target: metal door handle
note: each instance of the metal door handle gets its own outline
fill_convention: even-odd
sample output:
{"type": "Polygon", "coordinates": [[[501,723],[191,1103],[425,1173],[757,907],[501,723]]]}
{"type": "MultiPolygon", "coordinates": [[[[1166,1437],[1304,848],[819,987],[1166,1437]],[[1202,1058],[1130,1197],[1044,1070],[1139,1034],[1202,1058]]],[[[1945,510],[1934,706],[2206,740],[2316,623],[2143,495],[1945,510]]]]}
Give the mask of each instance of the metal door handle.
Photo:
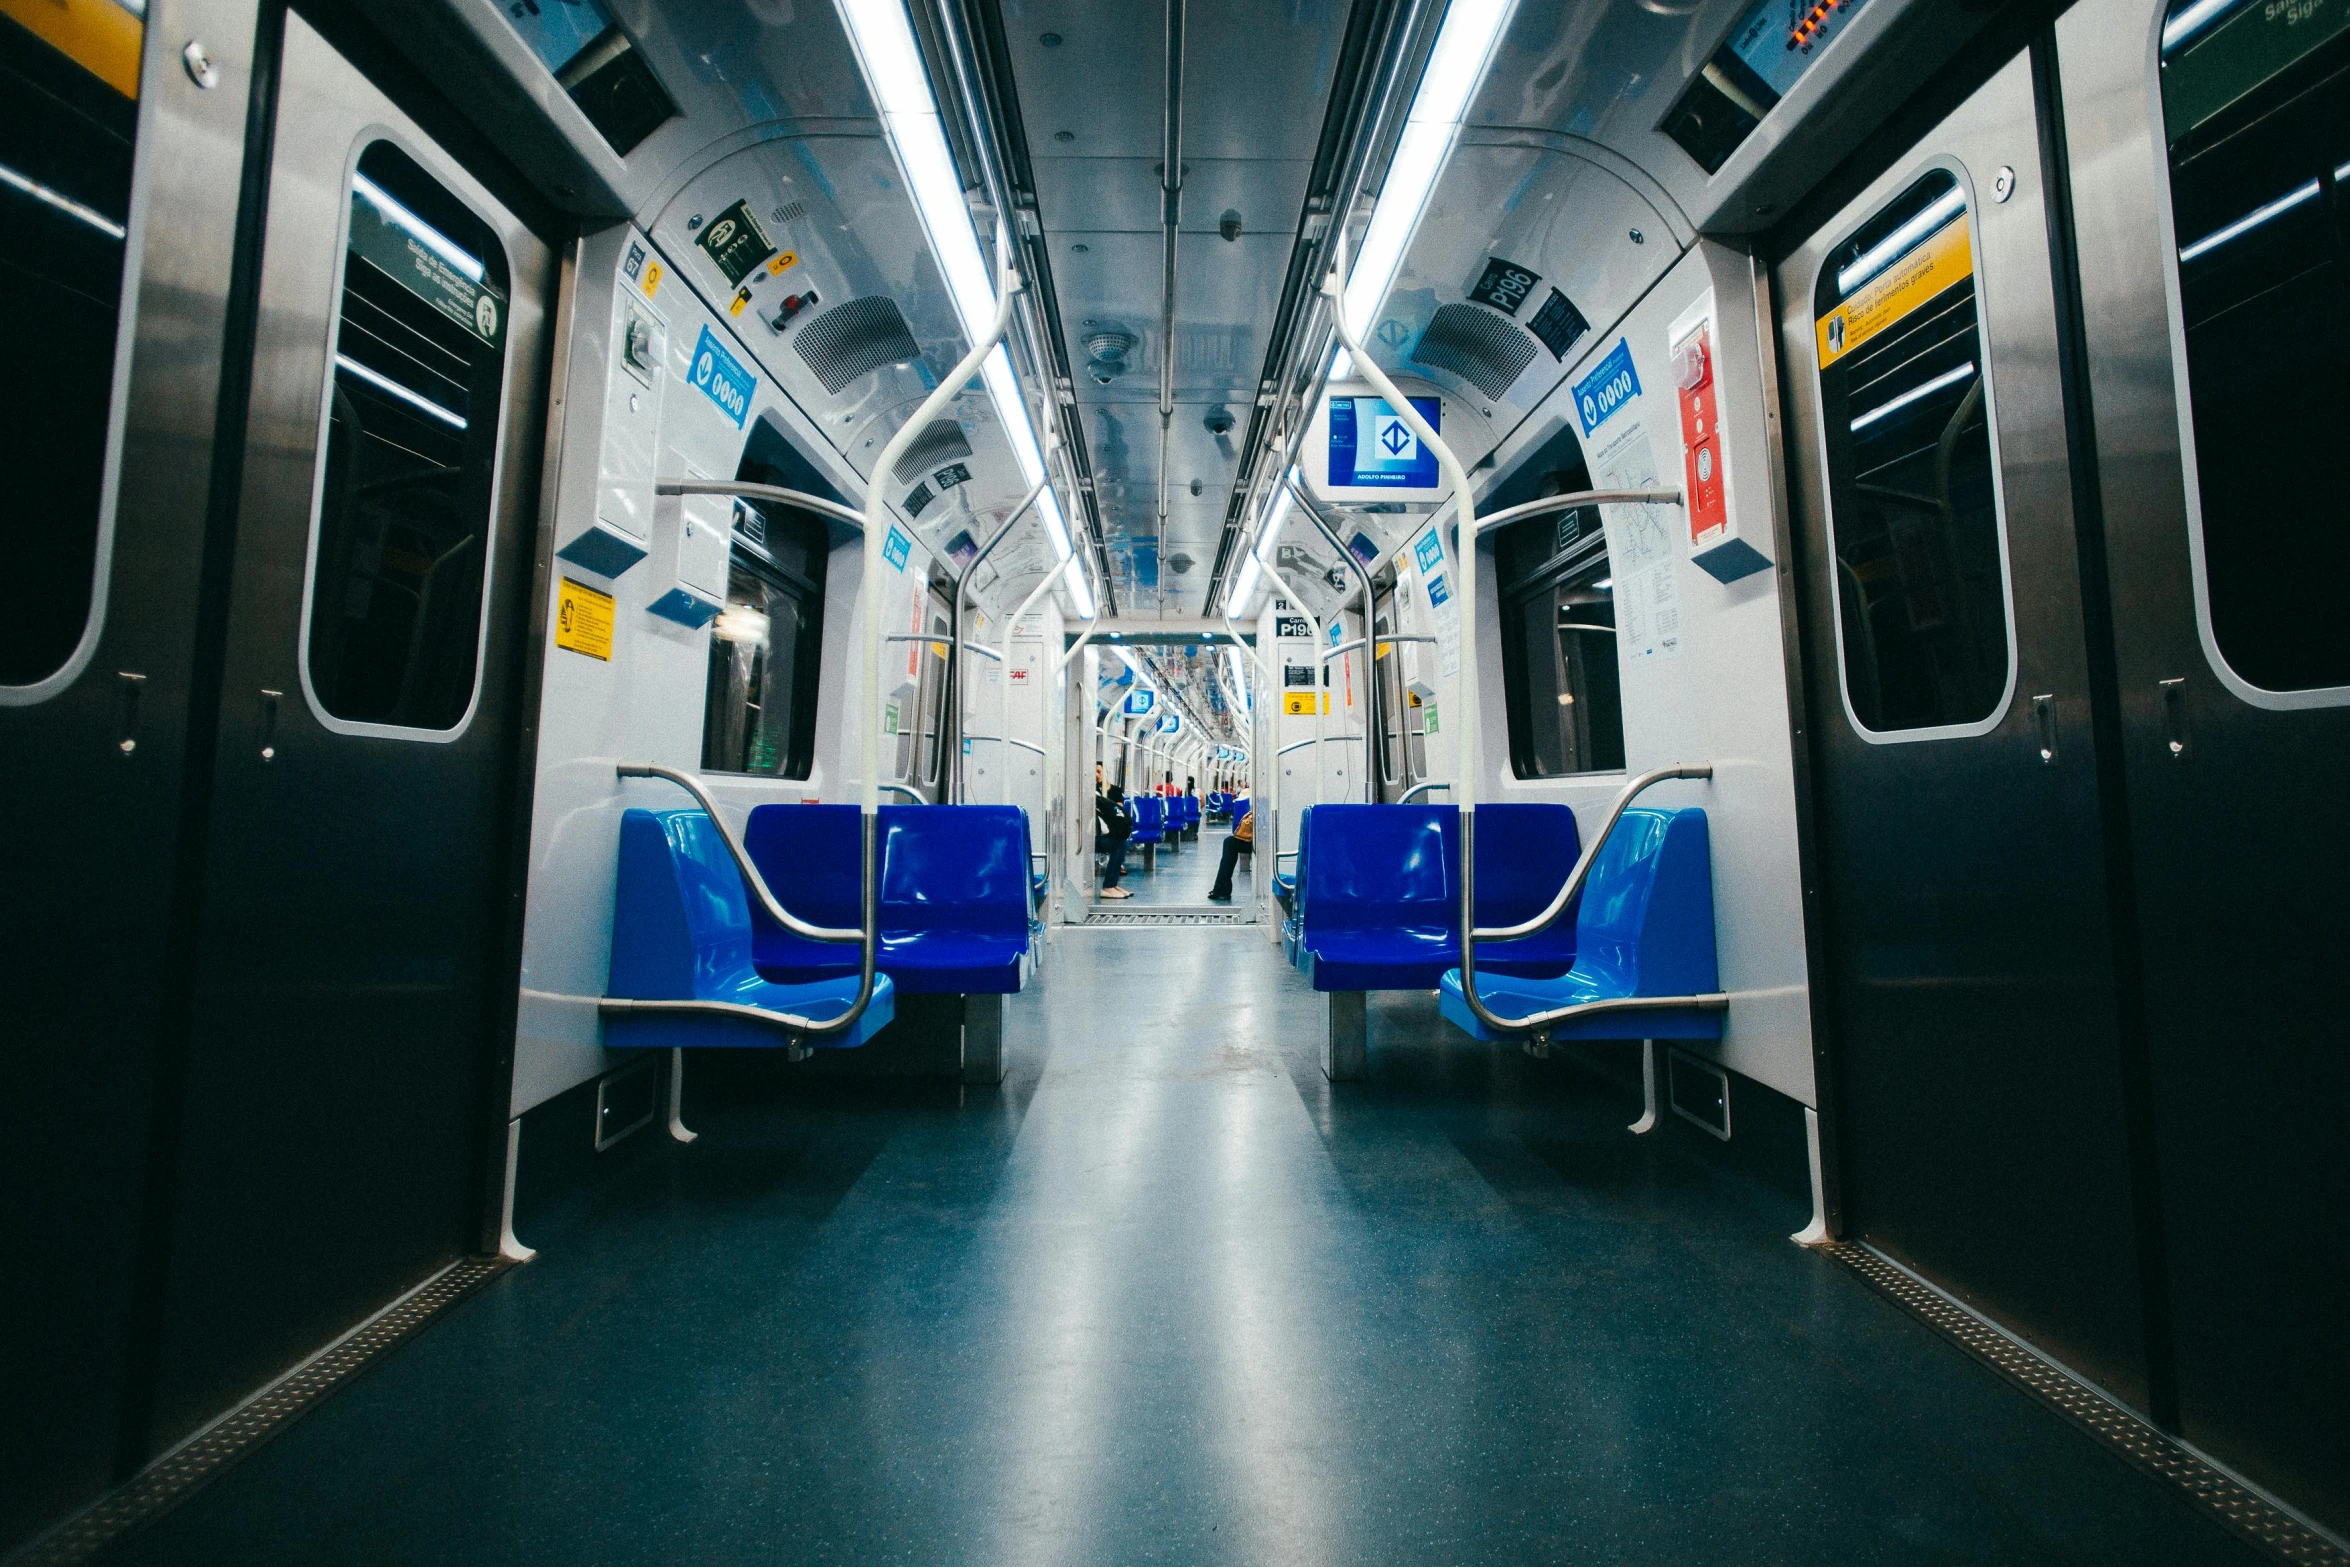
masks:
{"type": "Polygon", "coordinates": [[[2031,697],[2031,706],[2040,759],[2044,765],[2055,765],[2058,759],[2058,729],[2053,694],[2042,694],[2031,697]]]}
{"type": "Polygon", "coordinates": [[[121,695],[121,720],[118,753],[126,761],[132,758],[138,746],[138,724],[141,694],[147,678],[142,674],[126,671],[118,671],[118,685],[121,695]]]}
{"type": "Polygon", "coordinates": [[[260,760],[265,764],[273,762],[277,753],[275,742],[278,713],[283,692],[265,689],[259,692],[258,744],[260,760]]]}
{"type": "Polygon", "coordinates": [[[2186,680],[2181,677],[2160,680],[2158,684],[2161,692],[2167,749],[2172,759],[2185,760],[2190,750],[2186,708],[2186,680]]]}

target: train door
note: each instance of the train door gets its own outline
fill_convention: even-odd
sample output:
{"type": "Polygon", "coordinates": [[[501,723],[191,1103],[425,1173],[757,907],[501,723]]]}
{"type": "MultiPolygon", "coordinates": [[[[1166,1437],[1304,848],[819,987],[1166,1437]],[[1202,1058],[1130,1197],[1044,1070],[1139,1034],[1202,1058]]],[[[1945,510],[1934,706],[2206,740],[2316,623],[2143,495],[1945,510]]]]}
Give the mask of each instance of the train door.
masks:
{"type": "Polygon", "coordinates": [[[7,276],[12,351],[0,395],[0,770],[0,1021],[13,1097],[22,1108],[0,1143],[0,1253],[11,1260],[0,1369],[9,1414],[0,1429],[0,1553],[37,1523],[88,1501],[116,1477],[156,1090],[156,1041],[172,988],[162,956],[169,948],[207,509],[237,223],[236,160],[244,141],[250,9],[206,0],[148,0],[147,5],[0,5],[0,272],[7,276]],[[192,38],[205,41],[209,91],[178,58],[192,38]]]}
{"type": "Polygon", "coordinates": [[[1799,536],[1801,616],[1813,728],[1817,844],[1831,953],[1828,1001],[1836,1028],[1845,1231],[1882,1247],[2140,1404],[2148,1383],[2089,685],[2031,62],[2018,56],[1776,268],[1789,420],[1787,462],[1799,536]]]}
{"type": "Polygon", "coordinates": [[[155,1430],[167,1442],[471,1248],[477,1237],[485,1084],[514,1006],[506,925],[512,855],[520,643],[532,569],[550,252],[300,16],[286,16],[274,131],[190,1036],[159,1353],[155,1430]]]}
{"type": "Polygon", "coordinates": [[[2350,1517],[2350,1265],[2350,1168],[2341,1127],[2350,1099],[2350,1031],[2342,998],[2350,837],[2343,806],[2350,763],[2350,626],[2341,605],[2350,570],[2350,502],[2333,464],[2350,421],[2350,35],[2338,6],[2086,0],[2059,22],[2057,52],[2071,161],[2087,362],[2110,571],[2120,725],[2143,952],[2152,1113],[2182,1434],[2339,1524],[2350,1517]]]}

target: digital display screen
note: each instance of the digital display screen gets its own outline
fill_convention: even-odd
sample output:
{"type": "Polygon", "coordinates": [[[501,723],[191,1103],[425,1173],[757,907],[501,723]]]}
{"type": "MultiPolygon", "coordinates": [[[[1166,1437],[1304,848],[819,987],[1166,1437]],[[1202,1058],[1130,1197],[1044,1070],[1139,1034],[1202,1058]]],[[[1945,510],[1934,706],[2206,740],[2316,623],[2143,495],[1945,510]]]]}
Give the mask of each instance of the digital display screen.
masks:
{"type": "MultiPolygon", "coordinates": [[[[1329,485],[1333,488],[1423,490],[1436,488],[1441,483],[1436,453],[1424,446],[1404,419],[1383,399],[1371,396],[1341,396],[1330,400],[1328,426],[1329,485]]],[[[1409,401],[1431,430],[1442,435],[1440,399],[1415,397],[1409,401]]]]}

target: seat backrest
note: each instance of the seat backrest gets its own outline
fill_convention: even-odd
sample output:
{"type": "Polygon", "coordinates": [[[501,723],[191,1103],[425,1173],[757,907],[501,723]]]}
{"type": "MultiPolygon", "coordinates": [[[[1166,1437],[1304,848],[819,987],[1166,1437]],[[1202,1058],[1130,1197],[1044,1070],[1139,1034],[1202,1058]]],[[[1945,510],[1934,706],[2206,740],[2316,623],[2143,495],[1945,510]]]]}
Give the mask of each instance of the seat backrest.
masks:
{"type": "MultiPolygon", "coordinates": [[[[861,925],[862,850],[859,808],[853,804],[789,804],[760,805],[751,811],[744,832],[745,847],[769,888],[792,914],[814,924],[842,928],[861,925]]],[[[758,959],[773,966],[835,967],[858,962],[857,949],[845,943],[816,942],[786,931],[758,908],[751,913],[758,959]]]]}
{"type": "Polygon", "coordinates": [[[702,999],[718,994],[718,986],[741,975],[751,964],[751,924],[742,880],[713,821],[698,807],[655,811],[633,808],[623,814],[620,830],[608,994],[643,999],[702,999]]]}
{"type": "MultiPolygon", "coordinates": [[[[1582,850],[1573,808],[1559,803],[1495,803],[1476,806],[1476,918],[1480,928],[1517,924],[1541,913],[1569,876],[1582,850]]],[[[1524,961],[1546,957],[1573,960],[1580,897],[1550,926],[1530,938],[1480,947],[1494,957],[1524,961]]]]}
{"type": "Polygon", "coordinates": [[[885,935],[945,929],[1026,934],[1029,926],[1030,880],[1025,812],[1007,805],[882,806],[879,825],[883,841],[883,877],[880,891],[881,923],[885,935]]]}
{"type": "Polygon", "coordinates": [[[1132,797],[1130,801],[1137,829],[1143,831],[1156,831],[1162,827],[1165,819],[1165,808],[1163,800],[1155,795],[1145,794],[1132,797]]]}
{"type": "Polygon", "coordinates": [[[1634,809],[1624,812],[1599,851],[1583,891],[1577,929],[1577,967],[1606,975],[1634,995],[1708,994],[1719,990],[1707,819],[1702,809],[1634,809]]]}
{"type": "Polygon", "coordinates": [[[1304,930],[1452,926],[1457,920],[1457,837],[1450,824],[1458,817],[1451,806],[1321,804],[1314,807],[1311,858],[1301,857],[1299,869],[1300,920],[1304,930]]]}

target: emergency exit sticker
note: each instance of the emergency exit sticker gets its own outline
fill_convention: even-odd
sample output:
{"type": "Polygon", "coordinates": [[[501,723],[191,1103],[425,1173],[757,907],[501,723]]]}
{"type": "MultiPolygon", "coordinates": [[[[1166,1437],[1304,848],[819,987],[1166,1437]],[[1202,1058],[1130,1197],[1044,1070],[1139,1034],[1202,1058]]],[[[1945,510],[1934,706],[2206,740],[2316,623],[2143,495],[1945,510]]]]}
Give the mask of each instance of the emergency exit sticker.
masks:
{"type": "Polygon", "coordinates": [[[615,620],[615,599],[611,596],[565,576],[560,580],[556,618],[556,646],[603,661],[610,661],[615,620]]]}

